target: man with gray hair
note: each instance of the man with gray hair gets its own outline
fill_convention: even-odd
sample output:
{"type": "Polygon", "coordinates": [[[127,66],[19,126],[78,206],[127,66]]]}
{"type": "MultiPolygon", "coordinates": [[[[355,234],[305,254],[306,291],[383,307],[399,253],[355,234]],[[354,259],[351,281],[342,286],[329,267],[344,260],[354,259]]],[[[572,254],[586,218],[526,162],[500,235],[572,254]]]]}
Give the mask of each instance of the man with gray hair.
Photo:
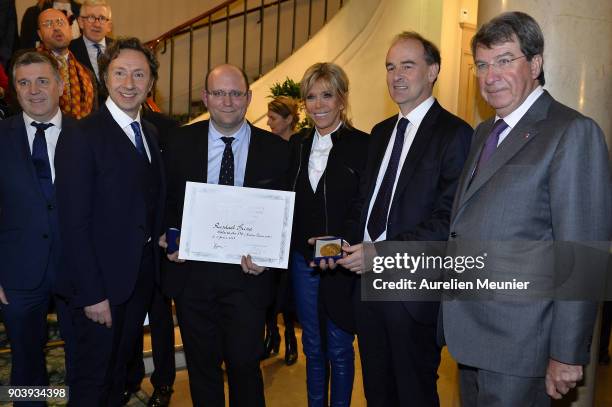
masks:
{"type": "MultiPolygon", "coordinates": [[[[538,252],[536,242],[607,242],[610,236],[610,203],[608,155],[602,131],[594,121],[558,102],[544,89],[543,55],[544,47],[543,33],[535,20],[524,12],[510,12],[499,15],[481,27],[472,40],[475,70],[482,96],[497,114],[480,124],[475,131],[474,142],[461,177],[453,208],[450,227],[450,243],[458,246],[472,242],[495,243],[495,247],[509,248],[503,242],[523,243],[521,256],[496,256],[488,253],[486,272],[495,280],[511,280],[511,270],[518,270],[526,279],[550,272],[526,253],[538,252]]],[[[504,294],[507,300],[469,301],[446,298],[442,307],[444,334],[450,353],[459,362],[462,405],[467,406],[549,406],[551,398],[560,399],[583,378],[583,366],[589,362],[589,350],[598,305],[593,301],[562,301],[554,299],[518,300],[510,294],[504,294]]],[[[545,274],[552,281],[558,281],[558,276],[545,274]]],[[[568,262],[561,262],[561,267],[568,268],[568,262]]]]}
{"type": "Polygon", "coordinates": [[[47,312],[51,303],[55,301],[62,336],[66,342],[66,362],[67,372],[71,367],[69,346],[71,342],[65,302],[53,294],[62,263],[60,259],[60,241],[55,186],[56,175],[54,163],[55,147],[58,141],[70,131],[71,120],[63,115],[59,108],[59,100],[63,86],[56,61],[48,55],[32,51],[15,56],[11,77],[23,113],[0,122],[0,172],[5,175],[0,178],[0,302],[1,312],[11,346],[11,386],[43,386],[48,385],[44,348],[47,341],[47,312]]]}
{"type": "Polygon", "coordinates": [[[107,36],[112,32],[111,6],[104,0],[85,0],[82,4],[78,22],[82,32],[82,36],[71,41],[69,48],[79,62],[92,71],[95,75],[98,94],[98,105],[101,106],[108,95],[100,78],[98,64],[98,59],[111,44],[113,40],[107,36]]]}

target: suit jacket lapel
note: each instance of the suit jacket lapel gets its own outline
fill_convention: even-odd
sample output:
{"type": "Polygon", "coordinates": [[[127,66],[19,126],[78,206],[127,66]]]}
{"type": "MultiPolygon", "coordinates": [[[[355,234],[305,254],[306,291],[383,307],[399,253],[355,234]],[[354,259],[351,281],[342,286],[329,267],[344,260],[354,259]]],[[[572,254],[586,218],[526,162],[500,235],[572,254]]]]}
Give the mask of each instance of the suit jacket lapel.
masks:
{"type": "Polygon", "coordinates": [[[252,186],[257,178],[257,170],[263,163],[257,162],[258,158],[264,156],[261,144],[260,139],[256,133],[257,133],[256,129],[249,122],[247,123],[250,128],[250,137],[245,171],[243,187],[248,187],[252,186]]]}
{"type": "Polygon", "coordinates": [[[382,162],[393,131],[397,122],[398,115],[396,115],[391,118],[387,119],[387,121],[382,127],[379,132],[380,136],[379,137],[378,145],[376,146],[375,156],[373,160],[375,164],[370,175],[370,182],[368,188],[368,192],[367,196],[369,197],[368,202],[366,202],[367,208],[372,199],[377,180],[382,162]]]}
{"type": "Polygon", "coordinates": [[[16,148],[19,159],[24,165],[26,171],[29,175],[31,181],[42,198],[46,199],[42,192],[36,171],[32,160],[30,147],[24,121],[23,120],[23,116],[20,114],[14,116],[11,120],[13,121],[11,135],[13,143],[16,148]]]}
{"type": "Polygon", "coordinates": [[[478,134],[483,137],[479,142],[478,154],[474,154],[470,159],[470,171],[464,178],[462,187],[462,193],[459,204],[463,205],[486,183],[526,145],[538,135],[537,123],[546,117],[546,112],[553,98],[546,91],[530,108],[499,146],[486,165],[480,169],[470,185],[469,180],[470,178],[486,139],[493,125],[493,119],[490,119],[486,126],[478,134]]]}
{"type": "Polygon", "coordinates": [[[393,208],[395,204],[410,181],[413,173],[423,154],[430,142],[432,137],[433,127],[441,110],[440,106],[436,100],[424,117],[420,125],[403,164],[398,179],[391,208],[393,208]]]}

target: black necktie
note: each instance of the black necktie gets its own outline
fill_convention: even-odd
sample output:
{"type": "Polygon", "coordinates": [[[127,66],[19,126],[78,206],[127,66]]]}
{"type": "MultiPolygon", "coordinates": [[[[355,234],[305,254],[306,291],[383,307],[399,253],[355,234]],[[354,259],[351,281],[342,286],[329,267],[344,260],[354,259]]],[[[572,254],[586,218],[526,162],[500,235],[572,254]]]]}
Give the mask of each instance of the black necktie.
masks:
{"type": "Polygon", "coordinates": [[[223,153],[220,169],[219,176],[219,185],[234,185],[234,157],[231,145],[234,140],[234,137],[221,137],[221,140],[225,143],[225,147],[223,153]]]}
{"type": "Polygon", "coordinates": [[[51,171],[45,135],[45,130],[52,126],[52,123],[45,123],[31,122],[31,125],[36,128],[36,131],[32,147],[32,159],[42,191],[47,199],[51,198],[53,194],[53,187],[51,171]]]}
{"type": "Polygon", "coordinates": [[[388,164],[369,217],[367,227],[371,241],[375,241],[386,229],[387,219],[393,188],[397,174],[401,153],[403,148],[405,131],[409,122],[408,119],[402,117],[398,122],[395,140],[388,164]]]}

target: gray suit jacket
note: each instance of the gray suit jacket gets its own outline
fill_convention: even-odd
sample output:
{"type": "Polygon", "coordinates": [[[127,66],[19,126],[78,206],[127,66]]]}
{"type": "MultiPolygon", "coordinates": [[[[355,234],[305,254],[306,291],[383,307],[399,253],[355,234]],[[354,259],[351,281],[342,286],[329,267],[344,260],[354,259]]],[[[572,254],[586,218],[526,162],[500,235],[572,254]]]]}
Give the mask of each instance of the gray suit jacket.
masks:
{"type": "MultiPolygon", "coordinates": [[[[460,244],[464,242],[524,242],[527,249],[539,246],[533,242],[567,241],[568,242],[609,241],[611,230],[610,177],[606,144],[601,130],[594,121],[557,102],[546,91],[537,100],[501,144],[489,161],[469,183],[483,146],[493,124],[493,119],[487,120],[477,127],[472,148],[462,175],[452,211],[450,242],[460,244]]],[[[462,301],[449,297],[443,302],[442,315],[445,340],[452,355],[459,363],[496,372],[527,377],[544,376],[549,357],[570,364],[588,364],[591,338],[596,314],[596,303],[585,301],[527,300],[517,301],[497,297],[492,301],[462,301]]],[[[486,262],[488,273],[499,276],[509,271],[526,279],[541,272],[541,257],[529,253],[524,256],[489,256],[486,262]]]]}

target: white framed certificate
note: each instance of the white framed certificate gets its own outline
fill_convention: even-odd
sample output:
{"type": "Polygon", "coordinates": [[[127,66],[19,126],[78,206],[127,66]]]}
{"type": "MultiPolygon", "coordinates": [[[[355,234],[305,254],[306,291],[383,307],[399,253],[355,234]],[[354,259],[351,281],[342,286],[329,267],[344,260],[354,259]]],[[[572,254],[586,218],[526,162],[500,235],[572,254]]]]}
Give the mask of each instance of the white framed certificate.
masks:
{"type": "Polygon", "coordinates": [[[239,264],[243,255],[250,255],[255,263],[261,266],[287,269],[289,256],[295,196],[294,192],[281,191],[191,182],[186,182],[186,188],[179,249],[179,259],[239,264]]]}

